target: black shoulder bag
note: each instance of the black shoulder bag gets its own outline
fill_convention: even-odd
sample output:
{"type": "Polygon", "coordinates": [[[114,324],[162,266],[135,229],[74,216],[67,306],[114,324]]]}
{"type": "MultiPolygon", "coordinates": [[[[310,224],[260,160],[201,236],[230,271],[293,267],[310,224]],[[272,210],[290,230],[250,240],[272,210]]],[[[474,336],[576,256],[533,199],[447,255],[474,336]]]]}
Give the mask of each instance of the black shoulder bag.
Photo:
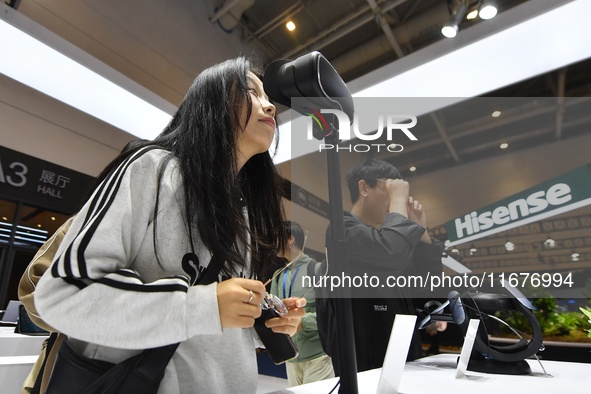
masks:
{"type": "MultiPolygon", "coordinates": [[[[100,360],[91,359],[84,356],[71,347],[65,339],[59,350],[55,364],[47,389],[46,394],[131,394],[136,393],[157,394],[165,369],[180,343],[178,343],[156,348],[146,349],[141,353],[116,364],[100,360]]],[[[223,265],[223,260],[217,256],[213,256],[209,265],[197,282],[199,284],[209,284],[215,282],[223,265]]]]}

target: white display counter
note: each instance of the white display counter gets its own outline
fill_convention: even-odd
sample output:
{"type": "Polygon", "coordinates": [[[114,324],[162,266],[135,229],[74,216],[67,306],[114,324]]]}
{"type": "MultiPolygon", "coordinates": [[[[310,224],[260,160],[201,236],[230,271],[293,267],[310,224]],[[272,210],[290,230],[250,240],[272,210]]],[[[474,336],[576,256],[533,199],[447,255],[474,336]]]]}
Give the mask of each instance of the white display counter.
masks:
{"type": "MultiPolygon", "coordinates": [[[[406,363],[402,376],[400,387],[400,393],[409,394],[432,394],[436,393],[471,394],[506,394],[517,393],[554,394],[558,393],[575,394],[589,394],[591,390],[591,364],[550,361],[541,361],[549,376],[544,375],[541,367],[536,360],[528,360],[533,374],[520,376],[489,374],[467,371],[467,378],[455,379],[457,354],[441,354],[406,363]]],[[[322,381],[273,392],[277,394],[328,393],[337,384],[338,378],[322,381]]],[[[358,374],[359,394],[375,394],[381,374],[381,369],[376,369],[358,374]]],[[[333,393],[339,393],[337,388],[333,393]]]]}
{"type": "Polygon", "coordinates": [[[24,381],[30,372],[41,351],[43,342],[48,336],[30,336],[14,333],[14,327],[0,327],[0,393],[5,394],[18,394],[24,381]]]}
{"type": "Polygon", "coordinates": [[[35,355],[33,356],[12,356],[0,357],[0,392],[3,394],[19,394],[24,381],[29,374],[39,355],[35,355]]]}
{"type": "Polygon", "coordinates": [[[11,356],[24,356],[37,355],[41,352],[43,341],[49,336],[31,336],[14,333],[14,327],[0,327],[0,357],[11,356]]]}

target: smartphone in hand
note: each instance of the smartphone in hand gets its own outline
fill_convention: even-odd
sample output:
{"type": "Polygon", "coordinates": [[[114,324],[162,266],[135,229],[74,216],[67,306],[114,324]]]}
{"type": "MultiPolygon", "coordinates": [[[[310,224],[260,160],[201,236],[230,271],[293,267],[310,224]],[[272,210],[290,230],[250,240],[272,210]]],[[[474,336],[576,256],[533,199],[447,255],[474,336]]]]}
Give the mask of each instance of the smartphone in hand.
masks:
{"type": "Polygon", "coordinates": [[[255,321],[254,327],[261,341],[264,345],[272,360],[277,365],[281,364],[298,356],[298,352],[290,336],[286,334],[273,332],[272,329],[265,327],[265,321],[278,316],[277,312],[272,309],[262,310],[262,315],[258,318],[255,321]]]}

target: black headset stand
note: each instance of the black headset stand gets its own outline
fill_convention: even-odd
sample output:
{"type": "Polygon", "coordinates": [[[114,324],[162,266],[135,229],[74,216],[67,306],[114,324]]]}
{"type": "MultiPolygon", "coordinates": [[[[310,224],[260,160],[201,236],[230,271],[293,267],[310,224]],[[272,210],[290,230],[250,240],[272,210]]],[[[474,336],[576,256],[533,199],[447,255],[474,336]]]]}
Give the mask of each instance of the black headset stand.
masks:
{"type": "Polygon", "coordinates": [[[468,363],[467,369],[471,371],[493,374],[516,375],[529,375],[533,372],[527,361],[523,360],[512,362],[505,362],[489,359],[473,351],[468,363]]]}
{"type": "MultiPolygon", "coordinates": [[[[340,371],[340,386],[339,393],[348,394],[358,394],[358,388],[356,354],[350,291],[344,288],[338,290],[338,294],[334,299],[337,328],[338,359],[340,371]]],[[[330,242],[328,242],[327,257],[330,267],[339,266],[338,271],[347,272],[349,263],[346,252],[341,181],[340,163],[337,149],[329,149],[327,153],[327,163],[329,198],[330,242]]],[[[331,134],[325,137],[325,142],[336,147],[339,141],[337,133],[335,129],[331,134]]]]}

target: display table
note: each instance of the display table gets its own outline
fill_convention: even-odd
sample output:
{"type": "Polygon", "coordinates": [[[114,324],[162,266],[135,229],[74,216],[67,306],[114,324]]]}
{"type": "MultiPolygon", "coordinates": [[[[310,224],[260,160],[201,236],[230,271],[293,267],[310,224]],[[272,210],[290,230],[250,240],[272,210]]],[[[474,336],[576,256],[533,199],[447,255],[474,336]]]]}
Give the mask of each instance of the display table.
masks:
{"type": "MultiPolygon", "coordinates": [[[[532,370],[532,375],[520,376],[489,374],[467,371],[467,378],[455,379],[457,354],[441,354],[406,363],[402,376],[400,387],[400,393],[411,394],[432,394],[436,393],[473,394],[496,394],[503,393],[508,394],[517,392],[542,394],[546,393],[587,394],[591,392],[591,364],[550,361],[542,361],[544,367],[550,376],[545,376],[541,367],[536,360],[528,360],[532,370]]],[[[275,392],[276,394],[301,393],[328,393],[337,384],[338,378],[323,381],[295,387],[275,392]]],[[[376,369],[358,374],[359,394],[375,394],[381,374],[381,369],[376,369]]]]}
{"type": "Polygon", "coordinates": [[[14,333],[14,327],[0,327],[0,393],[5,394],[18,394],[24,381],[30,372],[41,351],[43,342],[48,336],[30,336],[14,333]]]}
{"type": "Polygon", "coordinates": [[[31,336],[14,333],[14,327],[0,327],[0,357],[11,356],[22,356],[37,355],[41,352],[43,341],[49,336],[31,336]]]}
{"type": "Polygon", "coordinates": [[[4,394],[19,394],[24,381],[29,374],[39,355],[35,355],[33,356],[22,356],[0,357],[0,392],[4,394]]]}

